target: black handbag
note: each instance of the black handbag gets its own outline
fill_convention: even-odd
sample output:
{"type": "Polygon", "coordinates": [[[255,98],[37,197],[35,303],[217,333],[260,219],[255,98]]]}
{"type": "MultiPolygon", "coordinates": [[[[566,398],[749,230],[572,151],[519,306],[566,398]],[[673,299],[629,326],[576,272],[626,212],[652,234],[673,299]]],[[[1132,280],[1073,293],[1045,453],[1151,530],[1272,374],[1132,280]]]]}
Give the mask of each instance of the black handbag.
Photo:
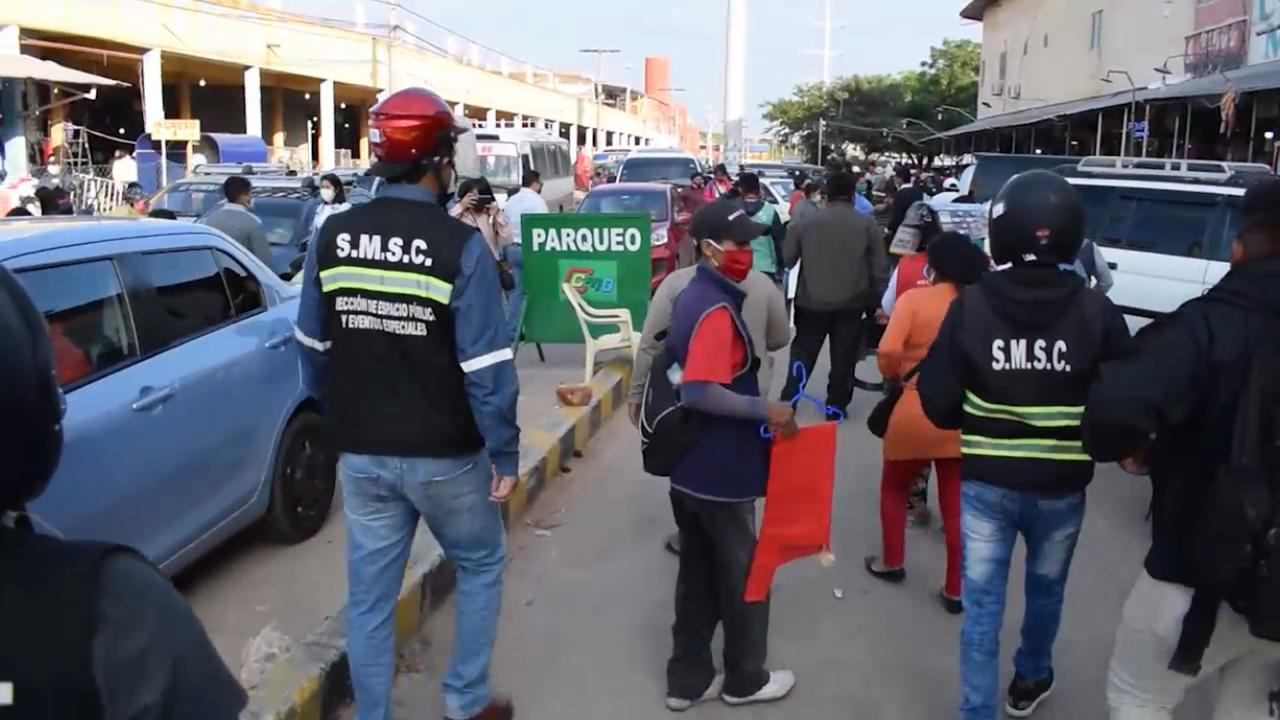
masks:
{"type": "Polygon", "coordinates": [[[893,381],[885,380],[884,385],[884,395],[872,410],[867,419],[867,426],[870,432],[875,436],[883,439],[886,435],[892,413],[904,390],[905,385],[918,373],[921,365],[917,364],[899,380],[893,381]]]}

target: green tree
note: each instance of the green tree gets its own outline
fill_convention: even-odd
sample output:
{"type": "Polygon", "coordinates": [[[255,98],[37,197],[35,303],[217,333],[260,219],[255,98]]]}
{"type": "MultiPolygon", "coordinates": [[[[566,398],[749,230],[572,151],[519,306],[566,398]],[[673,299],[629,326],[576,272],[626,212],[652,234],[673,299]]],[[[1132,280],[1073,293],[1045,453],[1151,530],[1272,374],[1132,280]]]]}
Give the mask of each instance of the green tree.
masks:
{"type": "Polygon", "coordinates": [[[964,109],[976,107],[980,48],[976,42],[965,40],[945,40],[940,46],[931,48],[929,58],[922,62],[919,70],[892,75],[854,75],[837,79],[825,87],[820,82],[797,86],[790,97],[764,103],[764,115],[780,139],[805,148],[810,159],[818,159],[817,145],[819,119],[827,121],[823,141],[825,153],[850,143],[859,146],[865,155],[875,156],[891,152],[907,153],[926,165],[940,149],[940,142],[928,140],[934,133],[960,125],[967,121],[961,114],[940,109],[945,105],[964,109]]]}

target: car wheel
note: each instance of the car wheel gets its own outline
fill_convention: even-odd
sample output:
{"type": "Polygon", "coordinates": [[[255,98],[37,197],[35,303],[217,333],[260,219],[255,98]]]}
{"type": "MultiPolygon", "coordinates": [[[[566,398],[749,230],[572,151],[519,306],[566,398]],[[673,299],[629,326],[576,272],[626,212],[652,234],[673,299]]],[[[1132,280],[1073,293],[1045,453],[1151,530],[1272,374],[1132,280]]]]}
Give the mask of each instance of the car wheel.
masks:
{"type": "Polygon", "coordinates": [[[273,540],[284,543],[299,543],[315,535],[324,525],[330,512],[336,483],[336,464],[331,454],[321,447],[321,420],[317,415],[304,412],[295,417],[285,429],[276,452],[272,476],[271,501],[264,523],[266,535],[273,540]]]}

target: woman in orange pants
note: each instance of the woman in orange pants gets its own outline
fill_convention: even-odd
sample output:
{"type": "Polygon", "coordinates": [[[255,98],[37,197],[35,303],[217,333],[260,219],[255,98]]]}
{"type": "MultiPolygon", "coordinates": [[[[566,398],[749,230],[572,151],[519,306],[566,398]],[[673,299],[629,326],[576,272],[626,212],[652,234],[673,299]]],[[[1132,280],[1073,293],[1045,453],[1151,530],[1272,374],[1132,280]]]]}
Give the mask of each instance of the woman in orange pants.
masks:
{"type": "MultiPolygon", "coordinates": [[[[961,451],[959,431],[943,431],[932,424],[923,412],[913,377],[908,381],[890,419],[884,442],[880,512],[882,525],[882,555],[866,557],[866,570],[876,578],[896,584],[905,580],[905,530],[908,498],[915,480],[930,462],[935,466],[947,555],[946,581],[938,596],[944,608],[954,615],[964,611],[961,602],[962,552],[960,522],[961,451]]],[[[878,367],[886,380],[902,379],[924,359],[937,335],[949,307],[965,285],[976,282],[987,268],[987,258],[965,234],[945,233],[933,241],[928,248],[928,270],[932,285],[910,291],[899,299],[878,349],[878,367]]]]}

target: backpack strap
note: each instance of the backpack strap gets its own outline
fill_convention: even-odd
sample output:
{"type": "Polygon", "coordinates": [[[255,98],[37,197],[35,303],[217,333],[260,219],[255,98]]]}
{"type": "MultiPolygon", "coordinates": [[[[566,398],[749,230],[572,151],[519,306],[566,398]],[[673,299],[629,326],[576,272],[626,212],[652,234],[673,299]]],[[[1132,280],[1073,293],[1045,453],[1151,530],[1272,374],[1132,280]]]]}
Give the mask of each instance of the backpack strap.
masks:
{"type": "Polygon", "coordinates": [[[1183,620],[1182,627],[1174,654],[1168,665],[1169,670],[1192,677],[1199,677],[1203,657],[1215,629],[1218,612],[1223,597],[1217,591],[1205,589],[1195,589],[1189,609],[1183,620]]]}

